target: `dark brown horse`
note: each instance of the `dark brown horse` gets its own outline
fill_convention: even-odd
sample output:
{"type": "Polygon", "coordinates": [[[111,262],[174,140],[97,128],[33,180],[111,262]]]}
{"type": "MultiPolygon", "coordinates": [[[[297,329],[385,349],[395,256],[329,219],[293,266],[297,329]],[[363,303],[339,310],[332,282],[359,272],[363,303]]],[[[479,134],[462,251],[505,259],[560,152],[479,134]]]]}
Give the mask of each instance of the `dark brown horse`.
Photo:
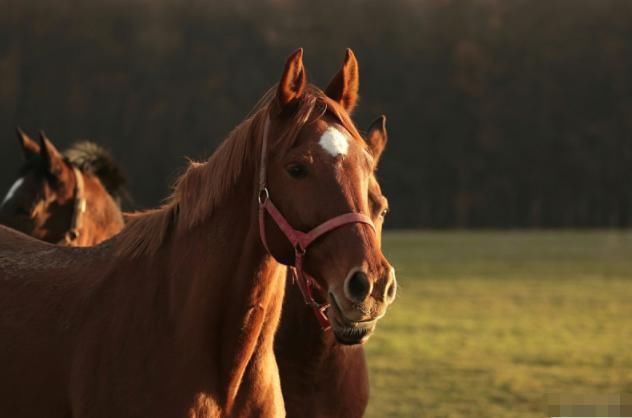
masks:
{"type": "Polygon", "coordinates": [[[150,417],[283,416],[284,408],[273,345],[284,293],[286,269],[277,260],[294,265],[299,247],[290,245],[284,233],[290,226],[306,231],[318,226],[327,232],[302,252],[303,270],[316,280],[332,308],[326,312],[337,340],[350,344],[366,340],[394,298],[394,272],[380,250],[380,242],[368,215],[371,211],[370,186],[376,158],[360,136],[345,109],[349,86],[344,82],[329,87],[326,94],[307,84],[301,49],[289,58],[278,86],[263,98],[249,118],[238,126],[206,163],[193,164],[179,180],[170,201],[160,209],[133,216],[120,234],[93,248],[73,248],[50,245],[2,227],[0,234],[0,417],[150,417]],[[282,228],[276,218],[263,212],[273,207],[287,220],[282,228]]]}
{"type": "Polygon", "coordinates": [[[18,138],[26,160],[21,168],[17,179],[0,204],[0,223],[37,238],[48,242],[74,246],[89,246],[94,245],[118,233],[123,227],[123,220],[119,204],[120,194],[124,182],[124,178],[108,153],[97,145],[87,141],[78,143],[61,154],[49,139],[42,133],[38,144],[18,128],[18,138]]]}
{"type": "MultiPolygon", "coordinates": [[[[280,373],[283,393],[288,417],[327,417],[354,418],[363,416],[369,399],[369,378],[363,345],[344,346],[338,343],[331,330],[322,330],[311,309],[303,301],[299,290],[288,278],[281,320],[275,341],[275,350],[280,373]]],[[[388,203],[382,194],[376,179],[371,177],[369,187],[369,205],[371,217],[377,229],[377,237],[381,239],[381,230],[384,218],[388,210],[388,203]]],[[[377,164],[387,141],[386,120],[383,115],[371,125],[365,138],[377,164]]]]}

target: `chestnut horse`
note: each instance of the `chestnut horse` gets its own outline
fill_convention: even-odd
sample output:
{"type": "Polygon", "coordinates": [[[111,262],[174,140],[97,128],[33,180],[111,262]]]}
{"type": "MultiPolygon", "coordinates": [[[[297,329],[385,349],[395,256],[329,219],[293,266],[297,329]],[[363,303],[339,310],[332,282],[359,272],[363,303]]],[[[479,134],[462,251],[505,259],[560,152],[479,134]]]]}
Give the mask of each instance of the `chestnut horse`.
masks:
{"type": "Polygon", "coordinates": [[[124,178],[108,153],[96,144],[87,141],[78,143],[61,154],[47,137],[41,132],[39,144],[18,128],[18,138],[25,157],[25,161],[19,172],[19,176],[0,204],[0,223],[44,241],[72,246],[89,246],[94,245],[118,233],[123,227],[123,219],[119,205],[120,194],[124,183],[124,178]]]}
{"type": "Polygon", "coordinates": [[[177,183],[171,199],[161,208],[132,216],[120,234],[93,248],[72,248],[51,245],[0,227],[0,417],[166,417],[283,416],[284,407],[273,345],[284,293],[286,268],[280,262],[295,266],[301,277],[313,277],[332,307],[326,311],[336,339],[349,344],[367,339],[393,299],[395,283],[394,271],[381,252],[379,238],[370,219],[369,187],[375,164],[374,156],[355,128],[345,108],[350,86],[345,81],[327,89],[327,94],[308,84],[300,50],[290,56],[277,86],[264,96],[251,115],[236,128],[206,163],[193,163],[177,183]]]}
{"type": "MultiPolygon", "coordinates": [[[[288,417],[322,417],[359,418],[363,416],[369,400],[369,378],[363,345],[340,345],[330,330],[322,330],[311,309],[303,302],[299,289],[288,279],[286,286],[284,302],[281,320],[275,341],[275,351],[280,372],[283,394],[288,417]]],[[[369,185],[369,212],[375,226],[378,239],[381,239],[381,230],[384,218],[388,211],[388,202],[382,194],[376,179],[372,175],[369,185]]],[[[386,118],[382,116],[371,124],[365,138],[377,164],[387,140],[386,118]]]]}

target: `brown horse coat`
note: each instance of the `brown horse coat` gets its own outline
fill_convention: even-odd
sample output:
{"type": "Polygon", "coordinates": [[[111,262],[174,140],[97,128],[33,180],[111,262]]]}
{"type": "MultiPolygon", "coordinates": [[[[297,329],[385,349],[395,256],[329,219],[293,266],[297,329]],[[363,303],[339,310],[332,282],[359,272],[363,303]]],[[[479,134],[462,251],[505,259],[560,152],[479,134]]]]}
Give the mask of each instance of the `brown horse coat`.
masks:
{"type": "MultiPolygon", "coordinates": [[[[367,186],[372,161],[353,125],[338,104],[315,89],[306,89],[301,50],[289,59],[275,96],[268,95],[251,117],[240,125],[205,164],[193,164],[178,182],[172,199],[163,208],[133,217],[120,234],[94,248],[69,248],[50,245],[0,227],[0,415],[15,417],[150,417],[282,416],[284,412],[278,373],[273,353],[273,338],[279,318],[285,283],[285,269],[265,251],[259,239],[255,185],[264,119],[271,115],[270,137],[276,139],[269,163],[269,187],[291,222],[299,226],[317,224],[343,211],[369,211],[367,186]],[[283,157],[298,139],[307,154],[318,152],[317,141],[325,128],[334,124],[343,127],[350,141],[347,159],[312,160],[312,180],[301,184],[311,196],[323,190],[329,198],[328,205],[317,208],[292,198],[294,180],[287,177],[283,157]],[[326,104],[328,114],[307,123],[305,118],[318,104],[326,104]]],[[[373,327],[394,297],[394,279],[391,268],[382,255],[375,235],[359,224],[334,232],[316,245],[305,265],[336,302],[339,310],[328,314],[342,336],[361,323],[373,327]],[[343,290],[346,273],[359,264],[371,289],[360,303],[347,300],[343,290]],[[335,264],[322,263],[330,253],[338,256],[335,264]]],[[[283,260],[288,246],[268,223],[270,250],[283,260]]]]}
{"type": "Polygon", "coordinates": [[[255,135],[231,137],[207,164],[194,165],[179,181],[172,202],[164,208],[132,218],[120,235],[94,248],[65,248],[43,243],[6,229],[0,229],[0,339],[10,343],[0,345],[0,415],[16,417],[91,417],[268,416],[283,414],[277,368],[272,353],[272,336],[277,324],[284,283],[284,270],[265,253],[259,241],[253,194],[254,164],[240,166],[232,157],[257,146],[255,135]],[[214,172],[234,173],[236,177],[228,183],[214,172]],[[198,197],[200,193],[216,196],[212,205],[198,197]]]}

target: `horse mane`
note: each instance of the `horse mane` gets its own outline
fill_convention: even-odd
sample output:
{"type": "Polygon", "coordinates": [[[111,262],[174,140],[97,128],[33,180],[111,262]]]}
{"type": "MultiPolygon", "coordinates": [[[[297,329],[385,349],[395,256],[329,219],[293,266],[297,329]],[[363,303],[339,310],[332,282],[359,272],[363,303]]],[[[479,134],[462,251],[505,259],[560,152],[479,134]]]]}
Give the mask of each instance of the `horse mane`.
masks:
{"type": "Polygon", "coordinates": [[[102,147],[90,141],[81,141],[74,144],[62,153],[68,163],[82,171],[88,173],[95,175],[100,181],[109,193],[120,206],[120,200],[127,195],[125,188],[126,182],[126,178],[110,153],[102,147]]]}
{"type": "MultiPolygon", "coordinates": [[[[188,168],[175,182],[172,193],[160,208],[125,215],[128,222],[117,238],[118,253],[135,257],[145,254],[155,254],[171,233],[183,233],[197,226],[208,219],[238,181],[246,164],[252,164],[257,175],[266,119],[270,113],[277,111],[275,98],[278,86],[274,86],[260,99],[244,121],[231,131],[227,137],[211,155],[206,162],[197,162],[189,160],[188,168]]],[[[328,97],[317,87],[309,85],[304,95],[297,101],[295,110],[287,123],[288,127],[280,138],[270,138],[269,149],[274,149],[276,153],[284,153],[292,147],[300,131],[319,107],[321,111],[317,118],[329,111],[350,133],[353,137],[365,144],[348,114],[339,104],[328,97]]],[[[253,178],[253,202],[257,192],[255,185],[257,180],[253,178]]]]}

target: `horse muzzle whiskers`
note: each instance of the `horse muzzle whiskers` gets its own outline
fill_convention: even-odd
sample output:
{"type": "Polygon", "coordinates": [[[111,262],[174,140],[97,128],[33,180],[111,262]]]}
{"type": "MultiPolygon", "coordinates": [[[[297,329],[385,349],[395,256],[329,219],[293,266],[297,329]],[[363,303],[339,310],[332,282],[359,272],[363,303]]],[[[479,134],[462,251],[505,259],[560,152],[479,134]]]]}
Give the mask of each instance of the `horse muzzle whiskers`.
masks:
{"type": "Polygon", "coordinates": [[[363,307],[359,310],[354,304],[353,309],[361,313],[362,319],[356,320],[350,319],[343,311],[335,295],[331,292],[329,293],[330,307],[327,311],[327,315],[331,324],[332,330],[339,343],[347,345],[361,344],[366,342],[372,334],[375,329],[378,319],[384,314],[373,317],[370,316],[371,309],[363,307]]]}

